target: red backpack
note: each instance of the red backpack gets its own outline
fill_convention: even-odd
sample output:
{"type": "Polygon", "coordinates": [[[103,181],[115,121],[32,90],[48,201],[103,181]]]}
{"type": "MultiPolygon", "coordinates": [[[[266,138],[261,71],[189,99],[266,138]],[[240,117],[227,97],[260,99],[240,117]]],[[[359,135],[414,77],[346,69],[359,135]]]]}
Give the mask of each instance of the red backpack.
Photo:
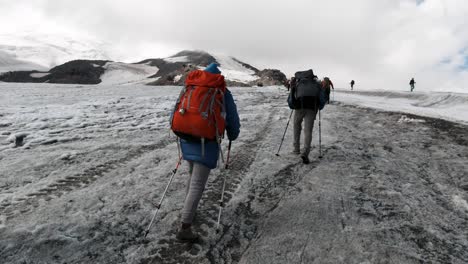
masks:
{"type": "Polygon", "coordinates": [[[225,121],[226,113],[224,101],[224,94],[226,91],[226,84],[223,76],[219,74],[214,74],[200,70],[196,70],[189,73],[185,82],[185,87],[181,92],[176,104],[171,122],[171,128],[174,133],[181,138],[192,141],[218,141],[224,133],[225,127],[225,121]]]}

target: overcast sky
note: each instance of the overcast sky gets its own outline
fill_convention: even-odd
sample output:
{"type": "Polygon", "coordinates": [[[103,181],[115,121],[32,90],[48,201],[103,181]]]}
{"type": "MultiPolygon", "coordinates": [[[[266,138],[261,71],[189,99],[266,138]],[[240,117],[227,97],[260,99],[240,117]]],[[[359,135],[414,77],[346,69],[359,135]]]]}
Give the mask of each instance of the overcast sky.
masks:
{"type": "Polygon", "coordinates": [[[468,91],[468,0],[328,0],[324,1],[300,0],[100,0],[0,0],[0,34],[13,31],[34,30],[44,32],[65,32],[79,36],[87,34],[112,44],[115,60],[134,61],[151,57],[165,57],[183,49],[197,49],[234,56],[259,68],[279,68],[289,75],[295,71],[311,68],[320,76],[330,76],[339,87],[347,87],[350,80],[355,79],[358,88],[408,89],[409,78],[416,77],[416,89],[457,90],[468,91]]]}

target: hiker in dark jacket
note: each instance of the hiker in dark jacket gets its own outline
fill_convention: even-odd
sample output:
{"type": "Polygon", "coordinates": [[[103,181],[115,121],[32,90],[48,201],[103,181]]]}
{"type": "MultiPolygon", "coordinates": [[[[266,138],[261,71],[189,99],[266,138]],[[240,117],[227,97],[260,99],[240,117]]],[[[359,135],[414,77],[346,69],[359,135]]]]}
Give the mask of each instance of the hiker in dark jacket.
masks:
{"type": "Polygon", "coordinates": [[[295,77],[295,84],[292,88],[291,93],[291,98],[294,98],[293,108],[294,110],[294,117],[293,124],[294,130],[293,153],[301,156],[301,158],[304,164],[310,163],[309,156],[311,150],[312,134],[315,119],[318,111],[323,108],[325,102],[324,93],[320,82],[314,74],[312,70],[307,70],[309,71],[296,72],[295,77]],[[304,120],[304,145],[302,153],[300,149],[300,140],[302,129],[302,124],[304,120]]]}
{"type": "Polygon", "coordinates": [[[293,76],[292,78],[287,80],[285,85],[287,88],[289,92],[292,86],[293,86],[295,82],[295,78],[293,76]]]}
{"type": "Polygon", "coordinates": [[[352,91],[355,83],[355,82],[353,79],[350,83],[351,87],[351,89],[352,91]]]}
{"type": "MultiPolygon", "coordinates": [[[[198,239],[198,235],[191,229],[194,215],[204,190],[211,169],[216,168],[220,149],[218,143],[213,141],[205,142],[203,147],[200,142],[189,141],[181,139],[181,148],[184,160],[188,161],[189,167],[189,177],[187,185],[187,193],[181,215],[181,227],[176,236],[178,240],[187,241],[194,241],[198,239]]],[[[236,140],[240,132],[240,123],[236,105],[232,95],[229,90],[226,90],[224,97],[226,112],[226,128],[227,136],[230,141],[236,140]]],[[[203,85],[204,82],[208,82],[213,86],[226,86],[224,79],[216,78],[221,73],[216,64],[212,63],[204,71],[205,73],[197,80],[190,80],[197,83],[197,85],[203,85]],[[219,83],[212,83],[217,81],[212,80],[219,80],[219,83]]],[[[194,83],[185,83],[188,85],[194,85],[194,83]]]]}
{"type": "Polygon", "coordinates": [[[334,89],[334,86],[332,82],[329,77],[324,77],[324,79],[321,84],[322,84],[322,88],[325,89],[325,98],[327,103],[329,104],[330,102],[330,97],[331,89],[335,90],[334,89]]]}
{"type": "Polygon", "coordinates": [[[409,83],[410,85],[411,91],[412,93],[415,87],[415,83],[416,83],[414,79],[415,78],[412,78],[409,83]]]}

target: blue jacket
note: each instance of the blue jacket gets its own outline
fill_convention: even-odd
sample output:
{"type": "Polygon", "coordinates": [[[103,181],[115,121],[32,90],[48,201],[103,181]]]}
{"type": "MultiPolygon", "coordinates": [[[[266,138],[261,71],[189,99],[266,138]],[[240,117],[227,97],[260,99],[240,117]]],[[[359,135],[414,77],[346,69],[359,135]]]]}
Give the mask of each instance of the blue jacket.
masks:
{"type": "MultiPolygon", "coordinates": [[[[181,139],[181,147],[184,160],[198,162],[206,166],[211,169],[216,168],[218,160],[219,152],[219,145],[215,142],[205,142],[205,154],[206,155],[202,156],[202,147],[201,143],[195,142],[191,142],[181,139]]],[[[240,122],[237,110],[237,108],[232,95],[230,91],[226,90],[224,97],[225,101],[226,113],[226,131],[228,139],[232,141],[237,139],[239,135],[240,131],[240,122]]]]}

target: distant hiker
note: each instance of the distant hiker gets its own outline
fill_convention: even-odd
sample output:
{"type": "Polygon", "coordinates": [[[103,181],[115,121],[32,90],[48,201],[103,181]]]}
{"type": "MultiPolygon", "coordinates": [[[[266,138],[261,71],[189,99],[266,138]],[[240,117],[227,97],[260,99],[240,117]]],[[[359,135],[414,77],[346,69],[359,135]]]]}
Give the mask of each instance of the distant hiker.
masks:
{"type": "Polygon", "coordinates": [[[291,77],[293,78],[287,80],[287,86],[289,92],[290,90],[292,87],[292,86],[295,81],[294,77],[291,77]]]}
{"type": "Polygon", "coordinates": [[[289,92],[290,86],[290,81],[288,78],[284,83],[284,85],[287,89],[289,92]]]}
{"type": "Polygon", "coordinates": [[[415,83],[414,78],[412,78],[409,83],[411,88],[411,91],[412,93],[415,87],[415,85],[416,81],[415,83]]]}
{"type": "Polygon", "coordinates": [[[289,92],[292,86],[295,82],[295,77],[291,77],[293,78],[287,80],[286,83],[285,87],[286,86],[287,88],[289,92]]]}
{"type": "Polygon", "coordinates": [[[322,86],[325,90],[325,98],[327,103],[329,104],[330,102],[330,97],[331,89],[335,90],[334,89],[334,86],[332,82],[329,77],[324,77],[324,79],[321,84],[322,84],[322,86]]]}
{"type": "Polygon", "coordinates": [[[325,97],[324,92],[317,78],[311,69],[307,71],[297,72],[295,74],[295,81],[292,85],[290,94],[288,98],[288,103],[291,109],[294,109],[294,118],[293,122],[294,132],[293,153],[301,156],[301,158],[304,164],[310,163],[309,156],[311,149],[312,133],[315,119],[318,111],[324,108],[325,102],[325,97]],[[302,128],[302,123],[304,120],[304,146],[302,154],[300,150],[300,140],[302,128]]]}
{"type": "Polygon", "coordinates": [[[203,70],[196,70],[189,73],[185,82],[185,87],[182,91],[173,113],[171,121],[171,128],[180,138],[181,148],[184,160],[188,161],[189,169],[189,174],[186,197],[181,214],[181,227],[176,236],[179,240],[192,242],[198,239],[198,235],[191,229],[194,215],[202,195],[211,169],[216,168],[220,151],[221,138],[226,130],[228,139],[232,141],[238,138],[240,130],[240,123],[236,105],[232,95],[226,87],[225,80],[216,64],[212,63],[203,70]]]}
{"type": "Polygon", "coordinates": [[[352,91],[355,83],[355,81],[353,80],[351,80],[350,85],[351,85],[351,89],[352,91]]]}

